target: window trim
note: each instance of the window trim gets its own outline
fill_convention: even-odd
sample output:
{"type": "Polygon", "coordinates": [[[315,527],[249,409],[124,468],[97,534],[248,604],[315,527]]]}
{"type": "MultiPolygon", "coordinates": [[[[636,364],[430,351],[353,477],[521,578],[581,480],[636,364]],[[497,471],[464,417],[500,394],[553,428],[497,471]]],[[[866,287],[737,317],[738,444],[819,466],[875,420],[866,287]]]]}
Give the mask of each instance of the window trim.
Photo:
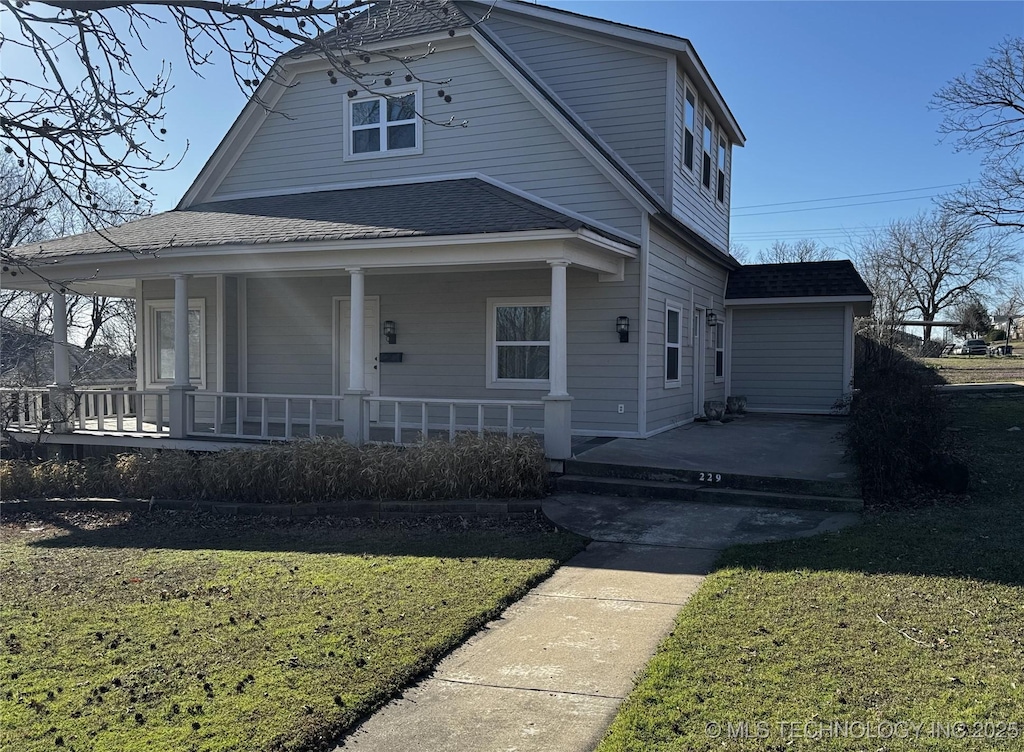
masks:
{"type": "MultiPolygon", "coordinates": [[[[422,84],[410,84],[405,86],[399,86],[377,89],[372,93],[364,92],[346,101],[343,120],[344,130],[344,150],[343,161],[353,161],[422,154],[423,148],[421,111],[424,106],[423,89],[422,84]],[[380,121],[378,126],[381,137],[381,148],[377,151],[355,153],[353,149],[353,134],[354,130],[352,112],[353,108],[357,103],[376,100],[381,102],[381,117],[386,118],[388,98],[400,97],[409,94],[415,94],[415,114],[412,120],[415,130],[415,147],[387,150],[387,119],[380,121]]],[[[410,121],[400,121],[402,125],[410,121]]],[[[364,131],[370,128],[359,128],[364,131]]]]}
{"type": "Polygon", "coordinates": [[[683,97],[682,136],[682,160],[681,169],[693,173],[695,169],[694,150],[696,144],[695,137],[695,131],[698,111],[698,103],[696,94],[688,83],[684,83],[683,97]],[[692,103],[693,120],[693,129],[687,126],[687,102],[692,103]],[[691,141],[687,150],[687,135],[691,141]]]}
{"type": "Polygon", "coordinates": [[[716,198],[718,202],[723,205],[725,204],[725,173],[728,156],[727,154],[728,146],[724,135],[719,127],[718,143],[717,168],[716,198]]]}
{"type": "MultiPolygon", "coordinates": [[[[551,307],[551,296],[534,296],[530,297],[505,297],[487,298],[487,311],[486,324],[487,328],[486,373],[486,389],[507,389],[550,390],[550,379],[499,379],[497,375],[498,358],[497,354],[498,342],[496,338],[497,308],[504,307],[537,307],[542,306],[551,307]]],[[[535,341],[528,343],[536,346],[548,346],[550,355],[550,329],[547,341],[535,341]]]]}
{"type": "MultiPolygon", "coordinates": [[[[157,348],[158,339],[156,330],[157,312],[174,311],[174,299],[169,299],[146,300],[145,317],[146,349],[145,357],[146,377],[147,387],[157,387],[174,384],[174,379],[157,378],[158,353],[157,348]]],[[[190,313],[196,309],[199,313],[200,357],[200,374],[198,378],[190,377],[190,383],[202,389],[206,389],[207,381],[207,339],[206,298],[188,298],[188,308],[190,313]]]]}
{"type": "Polygon", "coordinates": [[[663,371],[665,388],[682,388],[682,351],[684,339],[683,314],[683,305],[677,302],[666,299],[665,304],[664,335],[664,367],[663,371]],[[670,312],[675,312],[678,317],[677,340],[669,341],[669,318],[670,312]],[[676,367],[677,379],[668,379],[670,352],[671,348],[675,348],[675,356],[677,360],[676,367]]]}
{"type": "Polygon", "coordinates": [[[725,352],[726,348],[725,343],[726,334],[725,329],[725,322],[719,321],[715,327],[715,336],[714,340],[715,352],[715,383],[720,383],[725,381],[725,352]]]}
{"type": "Polygon", "coordinates": [[[715,122],[709,111],[704,111],[701,146],[702,150],[702,164],[701,185],[710,192],[712,189],[713,155],[708,150],[708,146],[707,141],[710,136],[710,147],[713,151],[715,141],[714,137],[715,127],[715,122]]]}

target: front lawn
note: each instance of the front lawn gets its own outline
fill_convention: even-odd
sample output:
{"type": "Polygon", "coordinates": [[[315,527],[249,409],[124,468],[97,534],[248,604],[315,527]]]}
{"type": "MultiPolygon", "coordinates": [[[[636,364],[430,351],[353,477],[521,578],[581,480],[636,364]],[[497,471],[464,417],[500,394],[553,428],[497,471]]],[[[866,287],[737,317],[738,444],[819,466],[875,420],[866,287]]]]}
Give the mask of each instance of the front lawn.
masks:
{"type": "Polygon", "coordinates": [[[323,748],[404,685],[582,547],[580,539],[538,522],[442,521],[363,523],[328,518],[302,523],[163,512],[134,515],[56,513],[46,518],[9,518],[0,526],[3,640],[0,733],[5,750],[309,750],[323,748]]]}
{"type": "Polygon", "coordinates": [[[598,751],[705,750],[1006,750],[1024,748],[1024,478],[1020,473],[1023,433],[1006,430],[1024,424],[1024,398],[958,399],[953,412],[972,464],[972,497],[952,503],[873,515],[858,527],[818,538],[730,549],[687,607],[610,729],[598,751]]]}
{"type": "Polygon", "coordinates": [[[918,362],[934,372],[943,383],[953,384],[972,383],[987,383],[1024,381],[1024,349],[1015,347],[1013,356],[998,357],[957,355],[938,358],[918,358],[918,362]]]}

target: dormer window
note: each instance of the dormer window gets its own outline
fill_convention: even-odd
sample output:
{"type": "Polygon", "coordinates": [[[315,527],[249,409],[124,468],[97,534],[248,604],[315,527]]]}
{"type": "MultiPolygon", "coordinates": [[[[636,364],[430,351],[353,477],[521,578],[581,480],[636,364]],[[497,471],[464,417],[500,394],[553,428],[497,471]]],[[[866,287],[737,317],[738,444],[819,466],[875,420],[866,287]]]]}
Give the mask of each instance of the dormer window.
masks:
{"type": "Polygon", "coordinates": [[[725,199],[725,175],[727,151],[727,146],[725,138],[720,135],[718,145],[718,163],[717,186],[717,201],[724,203],[725,199]]]}
{"type": "Polygon", "coordinates": [[[348,100],[348,132],[346,158],[357,159],[405,154],[417,154],[422,152],[421,121],[416,112],[421,105],[421,89],[417,89],[364,95],[348,100]]]}
{"type": "Polygon", "coordinates": [[[710,115],[705,114],[704,118],[703,137],[703,152],[702,181],[705,188],[711,189],[712,167],[713,167],[712,156],[714,147],[713,144],[713,121],[710,115]]]}
{"type": "Polygon", "coordinates": [[[696,102],[694,93],[687,87],[685,92],[684,113],[683,161],[685,168],[692,170],[694,166],[694,152],[696,124],[696,102]]]}

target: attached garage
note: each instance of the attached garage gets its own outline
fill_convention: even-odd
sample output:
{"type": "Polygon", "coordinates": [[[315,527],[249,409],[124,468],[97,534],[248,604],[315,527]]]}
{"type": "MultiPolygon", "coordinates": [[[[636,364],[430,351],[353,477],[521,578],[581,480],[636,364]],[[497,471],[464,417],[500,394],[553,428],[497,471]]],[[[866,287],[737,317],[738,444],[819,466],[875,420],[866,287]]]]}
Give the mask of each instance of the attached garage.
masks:
{"type": "Polygon", "coordinates": [[[728,356],[726,367],[727,394],[746,396],[749,411],[795,413],[828,414],[842,397],[850,392],[853,373],[853,318],[870,313],[871,293],[851,262],[837,261],[744,266],[730,274],[725,301],[728,356]]]}

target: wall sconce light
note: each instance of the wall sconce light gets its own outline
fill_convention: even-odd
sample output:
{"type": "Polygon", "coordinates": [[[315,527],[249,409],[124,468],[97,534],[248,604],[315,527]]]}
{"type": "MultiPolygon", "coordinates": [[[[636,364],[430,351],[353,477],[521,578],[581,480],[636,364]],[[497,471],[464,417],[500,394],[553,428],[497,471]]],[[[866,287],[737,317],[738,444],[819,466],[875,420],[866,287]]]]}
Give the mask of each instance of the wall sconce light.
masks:
{"type": "Polygon", "coordinates": [[[712,311],[708,311],[706,317],[707,325],[712,328],[718,324],[718,319],[716,313],[712,311]]]}
{"type": "Polygon", "coordinates": [[[616,330],[619,336],[619,341],[622,343],[628,343],[629,339],[629,318],[626,316],[619,316],[616,320],[616,330]]]}
{"type": "Polygon", "coordinates": [[[383,323],[383,332],[387,344],[392,345],[396,344],[397,338],[397,324],[392,320],[385,320],[383,323]]]}

